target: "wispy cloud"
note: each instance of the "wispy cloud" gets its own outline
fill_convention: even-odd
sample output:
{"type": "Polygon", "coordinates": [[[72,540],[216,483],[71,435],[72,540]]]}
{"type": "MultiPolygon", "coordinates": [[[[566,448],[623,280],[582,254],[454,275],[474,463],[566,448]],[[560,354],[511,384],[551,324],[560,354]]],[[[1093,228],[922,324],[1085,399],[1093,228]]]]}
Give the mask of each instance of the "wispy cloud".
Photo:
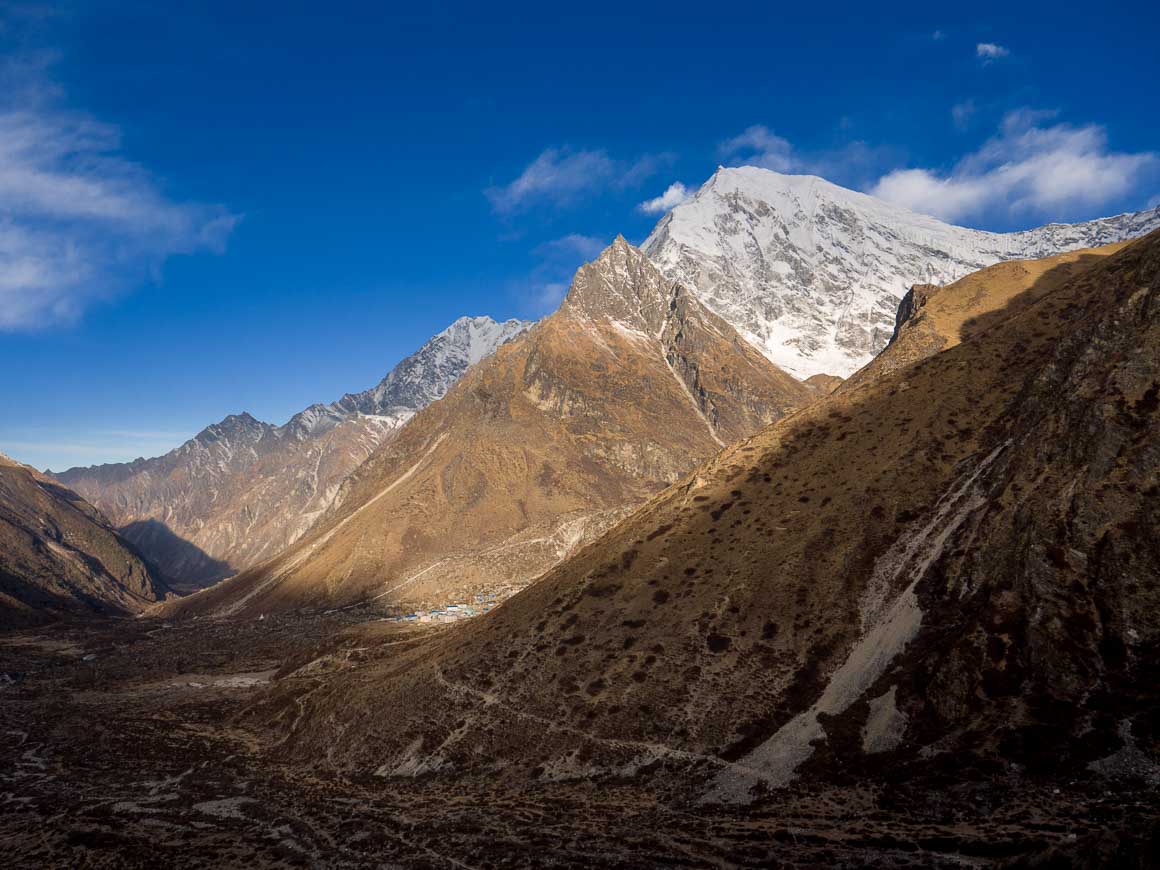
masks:
{"type": "Polygon", "coordinates": [[[1001,45],[994,43],[978,43],[976,46],[976,57],[987,63],[1006,57],[1010,55],[1009,49],[1001,45]]]}
{"type": "Polygon", "coordinates": [[[572,275],[582,263],[596,258],[612,240],[577,233],[573,233],[543,243],[535,247],[531,253],[536,262],[526,277],[510,282],[507,290],[516,297],[529,315],[538,316],[550,313],[558,308],[567,293],[572,275]]]}
{"type": "Polygon", "coordinates": [[[1098,124],[1079,126],[1052,122],[1054,113],[1023,109],[1007,113],[997,134],[946,172],[924,168],[898,169],[883,176],[871,190],[874,195],[947,220],[975,218],[991,214],[1055,217],[1061,210],[1102,206],[1130,194],[1147,172],[1157,168],[1157,155],[1152,152],[1125,153],[1109,150],[1106,130],[1098,124]]]}
{"type": "Polygon", "coordinates": [[[795,171],[800,168],[799,163],[788,140],[774,133],[765,125],[752,125],[741,133],[721,143],[717,150],[722,158],[739,158],[747,164],[785,173],[795,171]]]}
{"type": "MultiPolygon", "coordinates": [[[[878,178],[885,168],[897,164],[905,156],[901,149],[886,145],[872,145],[860,139],[852,139],[838,146],[817,151],[803,152],[798,150],[785,138],[774,133],[765,125],[755,125],[718,145],[719,158],[728,165],[750,165],[785,173],[814,174],[836,183],[859,187],[878,178]]],[[[849,122],[842,125],[843,130],[850,129],[849,122]]]]}
{"type": "Polygon", "coordinates": [[[115,294],[157,276],[162,263],[171,255],[220,250],[239,218],[220,206],[176,202],[168,198],[146,169],[123,156],[119,128],[59,105],[59,91],[44,74],[46,63],[10,61],[0,72],[0,86],[6,94],[0,105],[0,330],[36,328],[76,319],[94,299],[115,294]]]}
{"type": "Polygon", "coordinates": [[[680,182],[674,182],[659,196],[645,201],[638,204],[637,209],[646,214],[657,214],[666,212],[691,198],[693,193],[680,182]]]}
{"type": "Polygon", "coordinates": [[[945,37],[945,33],[941,29],[937,29],[931,33],[931,37],[932,41],[942,41],[945,37]]]}
{"type": "Polygon", "coordinates": [[[538,245],[533,251],[534,255],[546,261],[565,260],[571,261],[578,257],[584,260],[594,259],[607,246],[607,242],[597,237],[575,233],[571,233],[556,239],[538,245]]]}
{"type": "Polygon", "coordinates": [[[635,187],[653,175],[671,159],[666,155],[645,155],[632,161],[613,160],[604,150],[579,150],[551,147],[544,150],[509,184],[487,188],[485,194],[498,214],[511,214],[542,203],[562,208],[608,188],[624,189],[635,187]]]}
{"type": "Polygon", "coordinates": [[[497,212],[512,212],[538,201],[549,200],[559,204],[566,204],[588,190],[606,183],[613,173],[613,163],[604,151],[583,151],[569,152],[562,149],[548,148],[523,170],[518,177],[507,185],[490,188],[485,192],[497,212]]]}
{"type": "Polygon", "coordinates": [[[969,127],[977,112],[977,107],[973,99],[968,99],[952,106],[951,113],[953,123],[956,128],[960,130],[965,130],[969,127]]]}
{"type": "Polygon", "coordinates": [[[558,281],[538,282],[534,281],[527,287],[526,300],[532,311],[538,316],[550,314],[558,308],[563,301],[569,288],[569,284],[564,281],[558,281]]]}

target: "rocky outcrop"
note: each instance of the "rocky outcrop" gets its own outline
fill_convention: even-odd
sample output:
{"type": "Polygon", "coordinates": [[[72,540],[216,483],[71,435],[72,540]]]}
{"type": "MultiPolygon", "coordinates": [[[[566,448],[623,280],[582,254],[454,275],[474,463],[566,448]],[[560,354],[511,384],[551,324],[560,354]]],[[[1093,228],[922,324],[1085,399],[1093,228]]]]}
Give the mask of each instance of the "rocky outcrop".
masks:
{"type": "Polygon", "coordinates": [[[887,353],[882,353],[840,385],[838,389],[848,392],[885,375],[899,371],[958,343],[966,337],[987,327],[988,323],[1029,305],[1096,263],[1122,249],[1128,243],[1120,242],[1098,248],[1064,253],[1032,261],[1014,261],[991,266],[946,286],[916,285],[902,298],[887,353]]]}
{"type": "Polygon", "coordinates": [[[895,319],[894,329],[890,341],[894,342],[898,339],[903,326],[909,324],[918,319],[921,310],[926,304],[933,292],[937,292],[938,287],[934,285],[914,285],[901,299],[895,319]]]}

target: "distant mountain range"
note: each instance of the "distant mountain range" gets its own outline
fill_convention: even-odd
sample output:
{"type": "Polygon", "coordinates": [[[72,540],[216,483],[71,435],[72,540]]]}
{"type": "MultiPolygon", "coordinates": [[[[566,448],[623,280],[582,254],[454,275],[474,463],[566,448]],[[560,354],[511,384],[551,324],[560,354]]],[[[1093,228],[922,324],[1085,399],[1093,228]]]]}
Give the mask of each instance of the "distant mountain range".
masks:
{"type": "Polygon", "coordinates": [[[1160,226],[1160,208],[1075,224],[1052,224],[1022,232],[994,233],[958,227],[812,176],[785,175],[756,167],[720,168],[691,199],[666,214],[641,247],[667,276],[693,289],[702,301],[747,337],[775,364],[800,378],[822,373],[846,377],[870,361],[889,341],[900,299],[913,284],[944,284],[1000,261],[1046,257],[1059,252],[1099,246],[1143,235],[1160,226]]]}
{"type": "Polygon", "coordinates": [[[247,413],[229,416],[162,457],[67,470],[54,476],[90,500],[180,588],[198,588],[275,555],[297,540],[333,503],[346,476],[422,408],[443,395],[468,367],[532,325],[515,319],[500,324],[488,317],[461,317],[396,366],[375,388],[347,395],[333,403],[311,405],[280,426],[260,421],[247,413]]]}
{"type": "Polygon", "coordinates": [[[303,606],[328,608],[372,600],[380,607],[432,607],[522,586],[597,536],[628,510],[686,473],[696,462],[813,400],[818,393],[775,367],[682,286],[665,278],[639,250],[619,238],[595,261],[580,268],[560,309],[471,369],[440,401],[430,404],[350,476],[336,505],[298,544],[278,558],[179,603],[177,613],[254,614],[303,606]]]}

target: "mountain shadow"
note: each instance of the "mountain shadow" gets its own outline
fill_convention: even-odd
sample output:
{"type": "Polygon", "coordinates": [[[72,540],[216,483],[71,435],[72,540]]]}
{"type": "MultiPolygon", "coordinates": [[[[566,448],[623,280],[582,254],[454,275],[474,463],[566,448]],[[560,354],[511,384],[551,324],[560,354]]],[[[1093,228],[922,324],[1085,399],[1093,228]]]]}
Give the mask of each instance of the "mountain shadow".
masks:
{"type": "Polygon", "coordinates": [[[154,518],[132,522],[119,528],[118,532],[136,548],[165,579],[168,586],[176,593],[185,595],[212,585],[235,574],[236,570],[228,562],[215,558],[191,542],[179,536],[164,523],[154,518]]]}
{"type": "MultiPolygon", "coordinates": [[[[339,772],[372,770],[412,787],[417,769],[434,778],[509,782],[513,788],[556,781],[560,769],[587,781],[632,777],[666,801],[779,809],[816,803],[824,789],[868,788],[923,808],[957,789],[966,816],[995,817],[975,800],[1000,781],[1033,794],[1050,782],[1053,794],[1098,775],[1127,784],[1092,785],[1105,795],[1132,789],[1154,770],[1160,706],[1160,498],[1160,235],[1160,231],[1078,271],[1028,307],[1007,301],[1056,279],[1058,262],[989,271],[977,284],[987,306],[1008,312],[969,339],[808,406],[720,453],[484,617],[373,651],[358,643],[365,663],[321,680],[286,679],[262,711],[281,758],[323,762],[339,772]]],[[[984,311],[935,305],[972,286],[960,282],[933,295],[926,314],[938,329],[984,311]]]]}

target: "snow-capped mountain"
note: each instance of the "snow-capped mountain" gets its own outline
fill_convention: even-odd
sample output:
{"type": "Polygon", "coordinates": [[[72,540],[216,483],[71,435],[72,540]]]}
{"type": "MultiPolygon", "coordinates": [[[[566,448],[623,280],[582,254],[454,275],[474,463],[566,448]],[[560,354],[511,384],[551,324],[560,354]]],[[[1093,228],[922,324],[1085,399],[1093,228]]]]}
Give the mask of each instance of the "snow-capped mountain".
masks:
{"type": "Polygon", "coordinates": [[[1160,226],[1160,208],[1075,224],[1052,224],[1022,232],[994,233],[954,226],[812,176],[786,175],[755,167],[719,168],[691,199],[671,210],[658,224],[641,247],[666,275],[691,287],[707,305],[750,339],[775,364],[802,378],[821,373],[847,376],[872,359],[891,338],[898,302],[913,283],[943,284],[1003,260],[1036,258],[1139,236],[1160,226]]]}
{"type": "Polygon", "coordinates": [[[396,366],[374,389],[347,395],[333,403],[311,405],[280,427],[245,414],[229,415],[162,457],[69,470],[55,476],[97,505],[139,549],[173,579],[189,586],[210,582],[271,557],[300,537],[334,502],[347,475],[419,411],[442,396],[469,367],[532,325],[515,319],[500,324],[488,317],[461,317],[396,366]]]}
{"type": "Polygon", "coordinates": [[[376,387],[357,393],[348,393],[337,401],[326,405],[313,405],[293,417],[287,425],[299,428],[306,434],[315,434],[353,416],[362,415],[388,418],[401,425],[415,413],[443,396],[468,367],[487,357],[502,345],[531,326],[531,322],[515,319],[499,322],[485,316],[460,318],[429,340],[415,353],[403,360],[376,387]]]}

